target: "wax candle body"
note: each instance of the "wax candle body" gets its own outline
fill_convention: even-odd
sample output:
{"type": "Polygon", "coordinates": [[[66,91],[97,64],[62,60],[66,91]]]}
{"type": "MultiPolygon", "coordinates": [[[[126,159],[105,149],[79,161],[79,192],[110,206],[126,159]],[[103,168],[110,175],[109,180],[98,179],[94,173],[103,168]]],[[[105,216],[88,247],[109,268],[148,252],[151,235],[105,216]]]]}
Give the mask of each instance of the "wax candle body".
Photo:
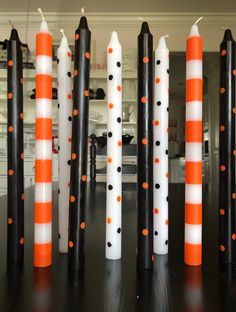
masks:
{"type": "Polygon", "coordinates": [[[45,267],[51,265],[52,249],[52,100],[52,37],[48,29],[47,24],[44,20],[41,25],[39,33],[36,36],[36,113],[35,136],[36,141],[35,152],[35,195],[34,238],[34,266],[39,267],[45,267]]]}
{"type": "Polygon", "coordinates": [[[86,16],[82,16],[78,27],[75,33],[75,46],[74,69],[73,109],[72,132],[72,143],[70,189],[69,222],[69,234],[68,265],[70,270],[78,270],[84,268],[84,248],[85,226],[86,185],[87,173],[88,132],[89,90],[89,77],[90,55],[90,42],[91,34],[88,28],[86,16]]]}
{"type": "Polygon", "coordinates": [[[153,130],[152,126],[153,118],[152,108],[153,104],[153,38],[147,23],[143,21],[141,31],[138,37],[138,116],[137,125],[138,129],[137,142],[138,146],[137,165],[137,187],[138,199],[137,197],[138,217],[138,226],[137,267],[140,269],[152,269],[153,241],[153,160],[153,130]]]}
{"type": "Polygon", "coordinates": [[[22,45],[19,39],[18,34],[16,29],[12,29],[10,38],[7,42],[7,51],[8,77],[7,81],[8,97],[8,123],[7,127],[8,149],[8,215],[7,238],[7,261],[23,261],[24,255],[24,178],[23,161],[24,157],[23,150],[23,86],[22,53],[21,49],[22,45]]]}
{"type": "Polygon", "coordinates": [[[59,183],[58,196],[59,218],[59,251],[64,253],[68,251],[68,229],[69,207],[69,192],[70,170],[71,148],[71,129],[72,121],[71,123],[72,109],[72,90],[71,67],[71,51],[68,45],[67,39],[63,36],[60,46],[57,53],[58,73],[58,107],[59,111],[58,118],[58,136],[59,142],[58,146],[59,154],[59,183]]]}
{"type": "Polygon", "coordinates": [[[197,25],[195,23],[191,29],[190,35],[187,40],[186,63],[186,135],[185,158],[185,257],[184,259],[186,264],[191,265],[201,265],[202,257],[202,39],[199,34],[197,25]]]}
{"type": "Polygon", "coordinates": [[[220,106],[219,147],[219,162],[220,166],[219,175],[219,235],[220,263],[235,263],[236,259],[236,226],[235,201],[236,197],[235,188],[235,158],[236,154],[235,141],[235,115],[236,111],[235,102],[235,77],[236,73],[235,64],[235,42],[229,29],[226,29],[223,40],[220,46],[220,106]]]}
{"type": "Polygon", "coordinates": [[[157,48],[155,52],[155,71],[154,104],[153,139],[153,155],[154,159],[153,166],[153,181],[154,185],[153,190],[153,202],[154,224],[154,253],[161,254],[168,254],[168,120],[169,98],[169,51],[166,45],[165,38],[161,37],[157,48]],[[157,183],[160,188],[154,188],[157,183]],[[158,141],[159,145],[154,144],[158,141]]]}
{"type": "Polygon", "coordinates": [[[118,39],[117,33],[113,31],[107,50],[107,76],[108,74],[107,83],[107,182],[106,205],[106,259],[117,259],[121,258],[121,200],[122,176],[121,172],[122,162],[122,125],[121,121],[122,115],[122,77],[121,62],[122,58],[121,51],[121,46],[118,39]]]}

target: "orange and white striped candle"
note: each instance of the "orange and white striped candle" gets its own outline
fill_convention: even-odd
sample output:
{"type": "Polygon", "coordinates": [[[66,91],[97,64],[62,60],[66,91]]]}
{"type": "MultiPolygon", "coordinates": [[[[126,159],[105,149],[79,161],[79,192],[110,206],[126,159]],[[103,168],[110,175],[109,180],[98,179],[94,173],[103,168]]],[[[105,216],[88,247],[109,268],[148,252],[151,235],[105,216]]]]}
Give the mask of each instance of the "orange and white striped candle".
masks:
{"type": "Polygon", "coordinates": [[[197,23],[202,19],[200,17],[192,27],[187,41],[186,60],[186,134],[185,157],[185,237],[184,260],[186,264],[196,266],[202,264],[202,39],[199,34],[197,23]]]}
{"type": "Polygon", "coordinates": [[[36,144],[35,149],[35,204],[34,227],[34,267],[45,267],[51,265],[52,259],[52,37],[49,31],[48,26],[42,14],[41,9],[38,9],[42,16],[43,21],[41,23],[40,30],[36,36],[36,110],[35,133],[36,144]]]}

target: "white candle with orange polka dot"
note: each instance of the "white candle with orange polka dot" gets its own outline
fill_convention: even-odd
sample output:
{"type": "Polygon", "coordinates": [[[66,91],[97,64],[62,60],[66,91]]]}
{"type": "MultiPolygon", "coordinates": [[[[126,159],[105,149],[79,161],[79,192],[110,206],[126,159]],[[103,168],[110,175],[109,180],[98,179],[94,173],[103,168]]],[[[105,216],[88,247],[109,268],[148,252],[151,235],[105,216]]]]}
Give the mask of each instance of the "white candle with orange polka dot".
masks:
{"type": "Polygon", "coordinates": [[[71,137],[72,131],[71,127],[72,123],[71,121],[72,109],[72,97],[71,58],[71,51],[69,47],[67,39],[64,34],[63,30],[61,30],[63,36],[59,48],[57,52],[58,74],[58,135],[59,165],[59,176],[58,180],[59,184],[58,193],[59,225],[59,251],[64,253],[68,251],[68,227],[69,205],[69,192],[70,170],[69,162],[71,157],[71,137]]]}
{"type": "Polygon", "coordinates": [[[154,225],[153,229],[154,233],[154,241],[153,243],[154,253],[159,254],[168,254],[168,120],[169,98],[169,51],[166,45],[166,41],[164,36],[162,36],[159,41],[158,46],[155,52],[155,75],[154,98],[154,107],[153,112],[154,116],[153,129],[153,141],[154,139],[153,152],[154,161],[153,170],[153,174],[154,188],[153,186],[154,225]]]}
{"type": "Polygon", "coordinates": [[[122,50],[117,33],[113,30],[110,42],[109,41],[107,52],[107,122],[107,186],[106,209],[106,259],[121,259],[121,232],[122,214],[121,201],[122,179],[121,169],[122,165],[122,125],[121,121],[122,117],[122,72],[121,68],[122,54],[122,50]]]}

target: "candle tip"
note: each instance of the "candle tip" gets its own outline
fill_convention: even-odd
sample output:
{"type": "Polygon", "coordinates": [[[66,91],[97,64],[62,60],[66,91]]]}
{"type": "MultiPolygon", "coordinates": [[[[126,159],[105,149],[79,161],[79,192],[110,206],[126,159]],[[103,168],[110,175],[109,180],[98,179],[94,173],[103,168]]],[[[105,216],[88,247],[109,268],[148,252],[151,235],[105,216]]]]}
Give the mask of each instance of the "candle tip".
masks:
{"type": "Polygon", "coordinates": [[[79,28],[88,28],[87,20],[85,16],[82,16],[80,19],[79,28]]]}
{"type": "Polygon", "coordinates": [[[20,40],[18,34],[17,30],[14,28],[11,30],[10,40],[20,40]]]}
{"type": "Polygon", "coordinates": [[[200,17],[196,20],[194,24],[197,25],[203,18],[203,16],[200,17]]]}
{"type": "Polygon", "coordinates": [[[145,20],[142,24],[141,29],[141,33],[150,33],[149,26],[147,22],[145,20]]]}
{"type": "Polygon", "coordinates": [[[231,30],[229,29],[225,29],[223,41],[234,41],[231,30]]]}
{"type": "Polygon", "coordinates": [[[60,31],[63,37],[66,37],[63,29],[60,29],[60,31]]]}
{"type": "Polygon", "coordinates": [[[82,16],[85,16],[85,7],[83,7],[82,6],[81,11],[82,16]]]}
{"type": "Polygon", "coordinates": [[[39,8],[37,9],[41,16],[43,21],[45,21],[44,15],[43,14],[41,8],[39,8]]]}
{"type": "Polygon", "coordinates": [[[14,30],[15,28],[12,22],[10,21],[12,20],[8,20],[9,24],[11,25],[14,30]]]}

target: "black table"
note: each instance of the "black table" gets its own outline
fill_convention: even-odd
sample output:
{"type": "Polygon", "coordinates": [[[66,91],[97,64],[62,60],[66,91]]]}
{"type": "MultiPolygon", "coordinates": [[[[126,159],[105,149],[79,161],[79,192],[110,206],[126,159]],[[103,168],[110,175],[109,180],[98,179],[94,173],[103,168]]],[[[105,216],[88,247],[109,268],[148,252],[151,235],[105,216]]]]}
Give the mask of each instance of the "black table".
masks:
{"type": "Polygon", "coordinates": [[[105,260],[105,184],[99,183],[94,185],[88,184],[87,200],[86,255],[86,266],[84,272],[80,274],[77,286],[73,286],[73,282],[67,272],[67,255],[58,253],[57,196],[57,183],[53,188],[53,264],[51,268],[39,269],[33,269],[33,230],[34,188],[29,188],[25,193],[25,260],[22,267],[6,266],[6,226],[7,222],[6,209],[6,197],[0,197],[0,311],[105,311],[109,312],[124,311],[130,312],[139,311],[236,311],[236,271],[230,267],[220,268],[218,264],[218,215],[217,192],[204,185],[203,243],[203,268],[193,268],[184,265],[183,260],[184,232],[184,184],[170,184],[169,199],[170,214],[169,219],[169,256],[155,256],[154,267],[153,271],[136,272],[136,219],[137,213],[135,184],[123,184],[123,253],[122,260],[118,261],[105,260]]]}

